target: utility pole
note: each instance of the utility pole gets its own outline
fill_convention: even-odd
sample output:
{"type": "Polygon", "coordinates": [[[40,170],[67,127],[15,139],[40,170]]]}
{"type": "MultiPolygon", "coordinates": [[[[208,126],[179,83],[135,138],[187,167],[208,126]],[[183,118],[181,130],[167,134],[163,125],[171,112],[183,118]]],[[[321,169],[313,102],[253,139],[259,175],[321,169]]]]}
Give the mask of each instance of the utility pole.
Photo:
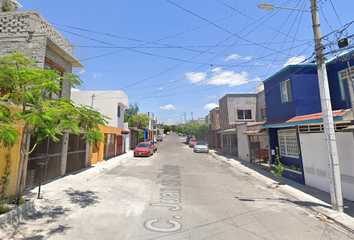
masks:
{"type": "Polygon", "coordinates": [[[92,98],[91,105],[91,107],[93,107],[93,103],[95,95],[93,93],[91,97],[92,98]]]}
{"type": "Polygon", "coordinates": [[[312,15],[313,29],[315,41],[315,47],[317,58],[317,70],[322,111],[325,137],[325,140],[327,148],[327,155],[329,175],[330,187],[330,191],[332,207],[339,212],[343,212],[343,201],[341,184],[339,162],[336,142],[333,119],[331,102],[330,99],[330,93],[325,62],[324,53],[324,47],[322,41],[321,31],[317,4],[317,0],[311,0],[311,11],[312,15]]]}
{"type": "Polygon", "coordinates": [[[193,110],[191,113],[191,118],[193,123],[193,110]]]}

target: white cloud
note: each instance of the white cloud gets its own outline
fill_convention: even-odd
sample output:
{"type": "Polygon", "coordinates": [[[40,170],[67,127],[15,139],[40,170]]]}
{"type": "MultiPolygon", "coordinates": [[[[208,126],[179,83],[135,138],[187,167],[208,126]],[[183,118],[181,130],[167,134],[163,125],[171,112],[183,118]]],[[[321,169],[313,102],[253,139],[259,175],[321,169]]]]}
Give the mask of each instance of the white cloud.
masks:
{"type": "Polygon", "coordinates": [[[164,89],[162,88],[161,86],[159,89],[160,91],[164,89]]]}
{"type": "Polygon", "coordinates": [[[224,59],[223,59],[225,62],[231,60],[235,60],[239,59],[246,60],[250,60],[253,58],[249,56],[245,57],[243,57],[239,55],[236,54],[232,54],[230,55],[224,59]]]}
{"type": "Polygon", "coordinates": [[[203,109],[211,110],[215,108],[216,107],[218,107],[218,105],[214,103],[208,103],[210,104],[206,104],[203,109]]]}
{"type": "Polygon", "coordinates": [[[218,97],[215,95],[213,96],[209,96],[206,98],[212,99],[216,99],[218,97]]]}
{"type": "Polygon", "coordinates": [[[240,73],[236,73],[232,71],[219,71],[212,77],[208,80],[206,82],[207,84],[212,85],[222,85],[235,86],[239,85],[246,84],[252,81],[260,81],[262,80],[258,77],[251,79],[250,80],[249,75],[247,72],[243,71],[240,73]]]}
{"type": "Polygon", "coordinates": [[[103,75],[100,73],[96,73],[92,76],[95,78],[101,76],[103,75]]]}
{"type": "Polygon", "coordinates": [[[164,110],[177,110],[177,108],[171,104],[168,104],[168,105],[160,107],[159,108],[159,109],[164,110]]]}
{"type": "Polygon", "coordinates": [[[301,63],[307,58],[303,55],[299,56],[295,56],[290,58],[283,66],[283,68],[289,65],[296,65],[301,63]]]}
{"type": "Polygon", "coordinates": [[[219,66],[218,68],[216,68],[212,69],[212,72],[218,72],[222,70],[219,66]]]}
{"type": "Polygon", "coordinates": [[[82,91],[76,88],[71,88],[71,91],[82,91]]]}
{"type": "Polygon", "coordinates": [[[189,72],[185,74],[185,75],[187,79],[188,80],[192,83],[198,83],[204,80],[207,74],[206,73],[198,72],[189,72]]]}
{"type": "Polygon", "coordinates": [[[79,74],[81,74],[85,73],[85,70],[83,68],[80,72],[79,70],[79,74]]]}
{"type": "Polygon", "coordinates": [[[168,119],[167,122],[168,124],[172,124],[174,121],[174,119],[168,119]]]}

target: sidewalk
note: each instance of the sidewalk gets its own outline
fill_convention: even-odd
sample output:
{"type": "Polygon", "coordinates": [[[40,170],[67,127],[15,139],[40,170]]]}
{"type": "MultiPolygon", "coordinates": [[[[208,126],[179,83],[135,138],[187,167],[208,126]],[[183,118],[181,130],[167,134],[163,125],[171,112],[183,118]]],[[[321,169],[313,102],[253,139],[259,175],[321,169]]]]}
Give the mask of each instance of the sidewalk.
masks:
{"type": "Polygon", "coordinates": [[[63,191],[72,188],[76,185],[87,181],[105,173],[119,165],[127,161],[133,157],[133,150],[126,153],[102,162],[98,162],[98,163],[94,165],[72,173],[65,175],[65,176],[48,181],[41,186],[41,193],[42,199],[37,199],[38,193],[38,186],[31,189],[27,189],[24,194],[23,198],[27,200],[25,203],[19,206],[14,207],[11,211],[5,214],[0,215],[0,230],[8,225],[13,226],[18,223],[19,223],[21,219],[26,218],[26,215],[30,215],[34,213],[38,209],[42,206],[47,204],[58,197],[58,195],[63,193],[63,191]]]}
{"type": "Polygon", "coordinates": [[[333,223],[353,233],[354,235],[354,202],[352,201],[344,200],[344,213],[338,212],[332,209],[331,203],[330,194],[309,186],[303,185],[283,177],[283,185],[276,188],[277,179],[270,171],[270,169],[260,166],[254,165],[242,160],[229,156],[227,156],[220,152],[215,150],[210,150],[211,154],[217,159],[227,163],[234,167],[239,171],[244,173],[259,181],[264,183],[276,191],[278,191],[287,196],[283,201],[289,201],[300,206],[308,208],[312,211],[322,220],[333,223]]]}

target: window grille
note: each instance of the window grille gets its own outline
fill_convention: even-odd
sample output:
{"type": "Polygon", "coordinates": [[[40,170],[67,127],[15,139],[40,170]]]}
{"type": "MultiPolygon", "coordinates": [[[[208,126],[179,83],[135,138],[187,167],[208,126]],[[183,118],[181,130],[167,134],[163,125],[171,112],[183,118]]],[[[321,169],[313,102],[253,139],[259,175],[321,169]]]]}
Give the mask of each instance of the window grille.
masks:
{"type": "MultiPolygon", "coordinates": [[[[350,77],[350,73],[348,68],[339,72],[340,83],[340,87],[342,95],[342,100],[346,100],[345,87],[344,80],[349,81],[350,77]]],[[[353,79],[354,76],[354,67],[352,67],[351,70],[351,75],[353,79]]]]}
{"type": "Polygon", "coordinates": [[[290,157],[299,158],[299,150],[298,146],[296,133],[295,129],[289,129],[285,130],[278,130],[278,134],[279,150],[280,155],[283,156],[290,157]]]}
{"type": "Polygon", "coordinates": [[[282,100],[283,103],[292,101],[292,92],[290,79],[287,80],[280,83],[281,90],[281,94],[282,100]]]}

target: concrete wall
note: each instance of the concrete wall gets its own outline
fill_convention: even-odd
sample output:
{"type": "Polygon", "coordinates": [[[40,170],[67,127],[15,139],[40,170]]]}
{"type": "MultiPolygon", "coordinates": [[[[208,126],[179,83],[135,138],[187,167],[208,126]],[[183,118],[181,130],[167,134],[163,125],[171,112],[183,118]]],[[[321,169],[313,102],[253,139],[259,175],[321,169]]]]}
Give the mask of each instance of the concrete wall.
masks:
{"type": "Polygon", "coordinates": [[[300,108],[308,106],[311,107],[311,111],[307,111],[306,115],[307,114],[319,112],[321,111],[318,107],[318,105],[314,105],[311,101],[311,97],[319,97],[316,93],[316,87],[318,90],[318,84],[316,78],[317,71],[315,66],[289,66],[276,74],[264,81],[265,95],[267,110],[267,121],[271,121],[290,118],[296,116],[296,111],[301,112],[300,110],[296,110],[296,108],[300,108]],[[293,101],[282,103],[280,83],[288,79],[290,79],[293,101]],[[309,97],[308,101],[301,96],[302,91],[306,92],[305,97],[309,97]],[[297,102],[297,97],[301,97],[301,101],[297,102]],[[298,106],[295,104],[301,104],[306,106],[298,106]],[[312,77],[309,79],[311,75],[316,77],[312,77]],[[299,94],[298,96],[295,94],[299,94]]]}
{"type": "MultiPolygon", "coordinates": [[[[8,196],[15,195],[16,193],[17,184],[20,159],[20,145],[21,139],[22,137],[20,136],[17,143],[14,146],[10,151],[10,152],[6,148],[0,147],[0,177],[3,176],[6,166],[6,155],[10,153],[10,155],[11,154],[12,163],[10,169],[11,173],[9,177],[10,179],[9,186],[8,184],[7,189],[5,193],[7,197],[8,196]]],[[[14,128],[22,134],[23,128],[19,127],[14,128]]]]}
{"type": "Polygon", "coordinates": [[[247,131],[247,124],[240,124],[238,125],[237,126],[237,130],[238,148],[238,157],[243,160],[249,162],[250,162],[250,158],[249,154],[250,148],[249,146],[248,135],[242,134],[243,132],[247,131]]]}
{"type": "MultiPolygon", "coordinates": [[[[328,164],[326,155],[325,138],[324,133],[308,133],[304,134],[300,134],[300,141],[303,160],[305,179],[305,184],[324,191],[329,192],[329,176],[327,166],[328,164]]],[[[336,132],[336,138],[340,168],[342,185],[343,197],[350,200],[354,200],[354,148],[353,133],[342,133],[336,132]]]]}
{"type": "Polygon", "coordinates": [[[265,93],[266,92],[262,91],[257,94],[256,109],[256,114],[255,121],[258,122],[266,121],[266,119],[262,119],[261,117],[261,113],[260,109],[266,107],[265,97],[265,93]]]}
{"type": "Polygon", "coordinates": [[[91,106],[92,102],[92,97],[93,93],[95,96],[93,99],[93,108],[100,112],[102,114],[111,118],[108,122],[107,126],[111,126],[115,127],[124,128],[124,108],[127,108],[129,103],[127,95],[122,91],[71,91],[71,99],[74,101],[76,106],[80,105],[91,106]],[[121,107],[121,114],[119,119],[117,113],[119,104],[121,107]]]}
{"type": "Polygon", "coordinates": [[[227,100],[228,98],[227,110],[228,108],[228,114],[229,124],[232,124],[236,122],[253,121],[255,121],[257,99],[256,94],[229,94],[227,100]],[[251,109],[252,111],[252,120],[248,120],[240,119],[237,118],[237,110],[241,110],[244,109],[251,109]]]}

